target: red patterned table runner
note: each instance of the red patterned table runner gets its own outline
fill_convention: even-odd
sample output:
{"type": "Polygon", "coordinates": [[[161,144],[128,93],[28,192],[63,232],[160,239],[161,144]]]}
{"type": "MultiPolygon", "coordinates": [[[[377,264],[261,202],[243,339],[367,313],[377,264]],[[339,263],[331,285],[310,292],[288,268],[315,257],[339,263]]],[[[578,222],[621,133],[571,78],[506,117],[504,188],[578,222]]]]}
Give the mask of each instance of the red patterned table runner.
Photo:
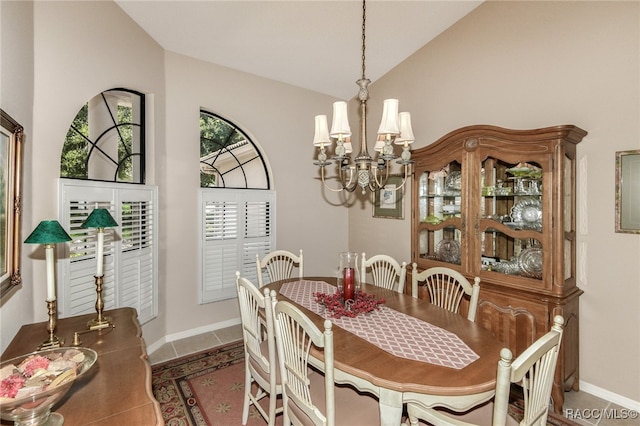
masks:
{"type": "Polygon", "coordinates": [[[336,325],[364,339],[385,351],[399,357],[457,369],[462,369],[480,357],[472,350],[455,334],[421,320],[384,306],[373,312],[359,315],[354,318],[343,317],[338,319],[329,317],[322,305],[316,303],[312,293],[327,293],[331,294],[336,291],[336,287],[322,281],[301,280],[286,283],[280,288],[280,293],[300,305],[325,318],[329,319],[336,325]]]}

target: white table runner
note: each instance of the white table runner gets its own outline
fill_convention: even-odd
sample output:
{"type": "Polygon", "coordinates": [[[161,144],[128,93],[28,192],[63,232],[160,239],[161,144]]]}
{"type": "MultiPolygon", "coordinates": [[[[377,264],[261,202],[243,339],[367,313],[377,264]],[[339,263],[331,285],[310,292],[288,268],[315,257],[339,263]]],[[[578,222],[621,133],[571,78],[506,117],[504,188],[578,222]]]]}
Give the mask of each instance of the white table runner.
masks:
{"type": "Polygon", "coordinates": [[[336,287],[322,281],[301,280],[286,283],[280,288],[280,293],[296,303],[329,320],[336,325],[364,339],[385,351],[399,357],[457,369],[462,369],[480,357],[472,350],[455,334],[421,320],[384,306],[370,313],[358,315],[354,318],[343,317],[338,319],[332,317],[321,304],[315,302],[314,293],[323,293],[332,294],[337,291],[336,287]]]}

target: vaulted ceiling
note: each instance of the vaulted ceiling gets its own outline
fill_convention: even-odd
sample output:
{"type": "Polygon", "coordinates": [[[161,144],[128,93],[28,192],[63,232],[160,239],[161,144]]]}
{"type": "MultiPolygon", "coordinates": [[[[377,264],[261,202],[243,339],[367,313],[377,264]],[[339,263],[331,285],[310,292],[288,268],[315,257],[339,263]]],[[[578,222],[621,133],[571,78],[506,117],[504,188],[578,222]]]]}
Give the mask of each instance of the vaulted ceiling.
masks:
{"type": "MultiPolygon", "coordinates": [[[[242,0],[222,1],[217,0],[193,1],[115,0],[118,5],[164,49],[208,62],[305,88],[342,99],[349,99],[357,94],[356,80],[362,75],[362,2],[357,0],[293,1],[246,1],[242,0]]],[[[366,4],[366,76],[374,81],[383,75],[478,6],[483,1],[369,0],[366,4]]]]}

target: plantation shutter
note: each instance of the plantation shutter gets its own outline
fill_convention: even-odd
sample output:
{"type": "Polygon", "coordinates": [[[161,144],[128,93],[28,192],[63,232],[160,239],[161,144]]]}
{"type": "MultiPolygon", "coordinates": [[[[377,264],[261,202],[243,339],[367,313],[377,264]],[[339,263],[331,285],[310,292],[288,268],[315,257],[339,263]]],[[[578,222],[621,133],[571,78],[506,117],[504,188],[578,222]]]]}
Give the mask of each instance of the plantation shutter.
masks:
{"type": "Polygon", "coordinates": [[[201,219],[202,232],[201,269],[202,273],[201,296],[201,304],[236,297],[235,280],[235,271],[257,284],[256,253],[261,257],[275,248],[275,192],[262,190],[208,189],[201,189],[201,219]]]}
{"type": "Polygon", "coordinates": [[[151,319],[157,315],[156,291],[155,290],[157,281],[155,255],[156,248],[155,239],[156,216],[155,212],[156,204],[152,197],[153,193],[134,190],[125,190],[120,192],[120,218],[121,240],[119,245],[121,260],[118,271],[120,284],[119,289],[119,306],[136,307],[141,322],[151,319]]]}
{"type": "Polygon", "coordinates": [[[123,307],[132,307],[137,310],[139,322],[144,323],[157,316],[157,273],[156,220],[157,189],[153,187],[114,183],[70,180],[60,179],[60,215],[62,224],[72,237],[72,241],[65,247],[66,253],[59,261],[58,269],[62,274],[58,288],[58,305],[61,317],[65,317],[94,312],[97,294],[95,286],[96,260],[96,229],[81,229],[82,224],[94,208],[107,208],[119,226],[105,229],[104,248],[103,291],[102,296],[105,310],[123,307]]]}

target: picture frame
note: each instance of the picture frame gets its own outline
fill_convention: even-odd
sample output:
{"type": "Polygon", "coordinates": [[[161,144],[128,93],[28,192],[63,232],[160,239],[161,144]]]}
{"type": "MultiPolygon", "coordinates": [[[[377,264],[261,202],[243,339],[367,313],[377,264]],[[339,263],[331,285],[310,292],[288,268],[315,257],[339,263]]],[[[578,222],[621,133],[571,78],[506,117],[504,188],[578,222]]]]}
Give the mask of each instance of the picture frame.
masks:
{"type": "Polygon", "coordinates": [[[386,185],[382,188],[377,188],[374,193],[373,212],[373,217],[378,218],[404,219],[403,205],[404,189],[402,185],[403,181],[403,175],[390,175],[387,180],[386,185]]]}
{"type": "Polygon", "coordinates": [[[640,234],[640,150],[616,151],[615,174],[615,232],[620,233],[625,233],[640,234]]]}
{"type": "Polygon", "coordinates": [[[21,236],[22,184],[23,150],[24,133],[23,127],[4,111],[0,109],[0,161],[2,165],[0,173],[0,230],[0,304],[6,300],[22,282],[20,271],[21,253],[21,236]]]}

